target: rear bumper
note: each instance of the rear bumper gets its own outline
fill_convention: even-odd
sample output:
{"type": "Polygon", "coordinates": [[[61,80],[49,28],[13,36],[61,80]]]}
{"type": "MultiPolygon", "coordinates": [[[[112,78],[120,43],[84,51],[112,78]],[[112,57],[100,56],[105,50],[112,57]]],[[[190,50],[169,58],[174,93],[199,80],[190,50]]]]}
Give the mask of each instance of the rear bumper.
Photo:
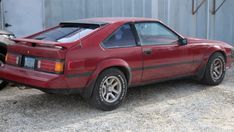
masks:
{"type": "Polygon", "coordinates": [[[47,73],[22,68],[8,65],[2,65],[4,66],[0,66],[0,79],[14,82],[25,85],[30,86],[41,89],[62,89],[69,88],[66,82],[64,75],[60,75],[47,73]]]}

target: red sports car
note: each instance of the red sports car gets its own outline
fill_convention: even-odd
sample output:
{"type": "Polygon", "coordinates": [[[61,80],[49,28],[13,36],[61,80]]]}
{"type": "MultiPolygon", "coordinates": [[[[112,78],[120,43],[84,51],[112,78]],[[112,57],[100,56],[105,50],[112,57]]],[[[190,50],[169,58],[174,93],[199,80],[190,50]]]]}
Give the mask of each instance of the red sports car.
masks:
{"type": "Polygon", "coordinates": [[[233,47],[223,42],[191,38],[185,38],[161,22],[155,19],[139,18],[95,18],[61,23],[57,26],[22,39],[14,39],[16,44],[8,47],[8,52],[6,58],[6,64],[1,64],[0,69],[0,79],[34,87],[47,93],[79,93],[90,100],[93,105],[102,110],[112,110],[118,107],[126,96],[128,87],[137,86],[162,81],[184,77],[193,77],[202,82],[209,85],[218,85],[223,81],[226,69],[230,67],[233,61],[234,53],[233,47]]]}

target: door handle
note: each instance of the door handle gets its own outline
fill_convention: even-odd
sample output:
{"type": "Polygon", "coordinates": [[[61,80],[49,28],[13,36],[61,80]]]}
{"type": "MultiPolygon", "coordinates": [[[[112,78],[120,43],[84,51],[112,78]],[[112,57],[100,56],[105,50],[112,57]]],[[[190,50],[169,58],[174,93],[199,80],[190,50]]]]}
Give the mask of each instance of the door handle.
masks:
{"type": "Polygon", "coordinates": [[[6,27],[9,27],[13,25],[6,23],[5,24],[4,26],[6,27]]]}
{"type": "Polygon", "coordinates": [[[145,55],[149,55],[152,54],[152,49],[150,48],[148,49],[144,49],[143,51],[145,55]]]}

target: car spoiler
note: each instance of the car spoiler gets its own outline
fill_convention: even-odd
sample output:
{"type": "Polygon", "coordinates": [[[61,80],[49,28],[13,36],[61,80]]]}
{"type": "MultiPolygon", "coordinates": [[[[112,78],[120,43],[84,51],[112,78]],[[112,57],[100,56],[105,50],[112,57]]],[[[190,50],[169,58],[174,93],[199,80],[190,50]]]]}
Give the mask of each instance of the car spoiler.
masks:
{"type": "Polygon", "coordinates": [[[57,42],[46,41],[42,40],[44,41],[40,40],[30,39],[19,38],[18,38],[11,39],[17,43],[21,43],[30,46],[28,45],[33,46],[38,46],[45,47],[58,48],[62,49],[63,48],[67,49],[69,47],[69,43],[67,46],[63,43],[64,44],[57,42]]]}

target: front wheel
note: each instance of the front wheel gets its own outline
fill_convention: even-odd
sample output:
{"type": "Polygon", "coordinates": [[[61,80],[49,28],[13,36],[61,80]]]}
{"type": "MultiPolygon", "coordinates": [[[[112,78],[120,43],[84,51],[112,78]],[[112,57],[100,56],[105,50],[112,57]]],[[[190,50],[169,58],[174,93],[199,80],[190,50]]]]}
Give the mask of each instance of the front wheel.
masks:
{"type": "Polygon", "coordinates": [[[225,69],[226,69],[224,56],[220,53],[216,52],[218,53],[214,53],[210,58],[206,67],[205,76],[204,74],[203,83],[204,83],[208,85],[219,85],[223,80],[225,76],[225,69]]]}
{"type": "Polygon", "coordinates": [[[112,68],[102,72],[97,79],[94,90],[91,97],[91,104],[95,106],[99,109],[103,110],[108,111],[115,109],[121,104],[126,95],[127,91],[127,81],[125,76],[120,70],[113,68],[112,68]]]}
{"type": "MultiPolygon", "coordinates": [[[[0,90],[1,90],[5,87],[7,87],[5,86],[9,83],[3,80],[0,80],[0,90]]],[[[3,64],[5,60],[5,56],[4,55],[0,53],[0,65],[2,65],[3,64]]]]}

